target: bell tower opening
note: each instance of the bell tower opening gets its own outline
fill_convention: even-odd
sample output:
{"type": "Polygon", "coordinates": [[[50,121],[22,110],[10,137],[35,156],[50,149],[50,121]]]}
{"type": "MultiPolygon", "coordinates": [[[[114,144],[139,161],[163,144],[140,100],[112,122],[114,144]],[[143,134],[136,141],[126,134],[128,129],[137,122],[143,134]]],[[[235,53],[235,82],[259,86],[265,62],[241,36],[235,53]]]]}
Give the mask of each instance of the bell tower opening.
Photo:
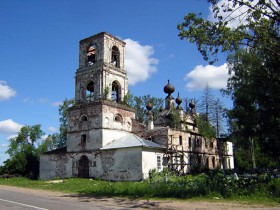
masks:
{"type": "Polygon", "coordinates": [[[87,50],[87,62],[89,66],[93,65],[96,61],[96,45],[94,44],[90,46],[87,50]]]}
{"type": "Polygon", "coordinates": [[[119,83],[117,82],[119,81],[113,81],[112,86],[112,93],[111,97],[112,101],[117,102],[117,103],[121,102],[121,87],[119,83]]]}
{"type": "Polygon", "coordinates": [[[120,68],[120,53],[119,49],[115,46],[113,46],[112,49],[112,63],[115,67],[120,68]]]}
{"type": "Polygon", "coordinates": [[[87,84],[86,91],[86,98],[88,102],[90,102],[94,100],[94,85],[93,81],[91,81],[87,84]]]}

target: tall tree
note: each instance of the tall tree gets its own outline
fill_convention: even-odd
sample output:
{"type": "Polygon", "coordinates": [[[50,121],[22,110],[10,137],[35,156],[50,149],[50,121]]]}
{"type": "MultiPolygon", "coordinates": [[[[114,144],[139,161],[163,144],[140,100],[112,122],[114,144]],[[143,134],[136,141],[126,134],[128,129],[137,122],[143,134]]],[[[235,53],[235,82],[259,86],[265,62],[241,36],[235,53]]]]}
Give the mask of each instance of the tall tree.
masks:
{"type": "Polygon", "coordinates": [[[56,142],[56,146],[57,148],[61,148],[65,146],[66,146],[67,134],[68,113],[68,108],[69,108],[74,105],[74,99],[65,99],[61,105],[59,105],[59,111],[60,119],[59,117],[60,124],[59,133],[54,134],[50,137],[56,142]]]}
{"type": "Polygon", "coordinates": [[[237,144],[241,145],[245,148],[251,148],[251,151],[256,151],[259,147],[261,153],[266,155],[274,160],[280,165],[280,143],[277,137],[280,132],[280,97],[279,99],[280,91],[280,35],[279,31],[280,9],[280,2],[277,0],[225,0],[221,1],[215,0],[208,0],[212,5],[212,11],[216,20],[214,21],[207,20],[198,15],[192,13],[187,15],[183,23],[177,26],[180,31],[179,36],[183,39],[187,39],[191,42],[195,43],[205,60],[209,60],[210,64],[217,61],[219,52],[225,52],[229,53],[228,61],[230,72],[230,76],[226,93],[232,97],[233,103],[233,109],[229,111],[229,117],[231,121],[231,128],[237,140],[237,144]]]}

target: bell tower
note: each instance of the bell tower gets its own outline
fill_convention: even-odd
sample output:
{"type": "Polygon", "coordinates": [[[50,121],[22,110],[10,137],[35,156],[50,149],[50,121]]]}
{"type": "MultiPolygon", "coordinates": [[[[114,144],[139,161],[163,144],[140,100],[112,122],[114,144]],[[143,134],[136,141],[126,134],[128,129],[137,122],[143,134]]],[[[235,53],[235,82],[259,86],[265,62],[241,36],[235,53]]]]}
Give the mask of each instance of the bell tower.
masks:
{"type": "Polygon", "coordinates": [[[128,132],[132,132],[132,123],[135,118],[134,110],[123,104],[124,97],[128,92],[128,80],[124,65],[125,42],[105,32],[102,32],[80,41],[79,46],[79,67],[76,71],[75,80],[75,106],[68,108],[67,147],[67,152],[90,152],[101,148],[112,141],[127,135],[128,132]]]}
{"type": "Polygon", "coordinates": [[[100,33],[80,41],[79,50],[79,67],[76,72],[75,97],[76,104],[85,103],[106,99],[118,102],[122,102],[124,97],[128,91],[128,84],[127,75],[124,66],[125,42],[105,32],[100,33]]]}

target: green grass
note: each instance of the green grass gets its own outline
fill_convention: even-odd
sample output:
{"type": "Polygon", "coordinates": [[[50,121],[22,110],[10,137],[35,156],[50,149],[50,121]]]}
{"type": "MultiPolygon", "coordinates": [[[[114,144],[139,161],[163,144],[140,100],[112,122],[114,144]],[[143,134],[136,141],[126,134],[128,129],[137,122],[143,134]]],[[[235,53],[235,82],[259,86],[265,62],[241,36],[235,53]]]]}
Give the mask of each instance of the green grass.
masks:
{"type": "Polygon", "coordinates": [[[70,193],[95,196],[108,196],[129,197],[151,199],[149,198],[157,199],[161,199],[165,198],[177,200],[178,199],[182,200],[195,201],[231,202],[235,202],[252,205],[259,205],[274,206],[279,205],[280,201],[279,197],[275,196],[268,196],[267,191],[262,191],[258,190],[253,193],[241,195],[237,193],[227,197],[223,197],[220,192],[214,191],[211,192],[208,190],[212,187],[208,187],[204,176],[198,176],[192,177],[184,178],[180,177],[176,178],[172,177],[168,180],[161,181],[158,179],[139,182],[112,182],[90,179],[86,179],[72,178],[66,179],[62,182],[55,183],[43,180],[30,180],[26,178],[22,178],[0,179],[0,185],[7,185],[28,188],[70,193]]]}

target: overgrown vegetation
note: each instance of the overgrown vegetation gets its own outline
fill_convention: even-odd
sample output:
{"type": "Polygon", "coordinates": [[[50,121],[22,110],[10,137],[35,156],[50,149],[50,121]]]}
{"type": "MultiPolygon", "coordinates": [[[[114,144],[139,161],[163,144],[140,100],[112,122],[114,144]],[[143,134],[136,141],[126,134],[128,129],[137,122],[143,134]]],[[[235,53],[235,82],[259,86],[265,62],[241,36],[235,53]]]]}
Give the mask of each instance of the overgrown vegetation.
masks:
{"type": "Polygon", "coordinates": [[[280,202],[280,178],[271,179],[269,175],[263,175],[257,178],[239,178],[238,180],[232,176],[226,175],[219,171],[210,171],[196,175],[181,176],[177,176],[166,171],[159,173],[152,170],[148,179],[140,182],[112,182],[88,179],[69,179],[59,182],[55,182],[39,180],[34,181],[23,178],[0,179],[0,185],[11,185],[19,187],[26,187],[30,188],[50,190],[91,195],[108,196],[123,196],[149,198],[179,198],[186,199],[198,197],[202,197],[213,199],[213,197],[221,199],[229,199],[242,200],[247,199],[250,203],[250,198],[255,197],[254,201],[263,202],[265,201],[271,204],[276,204],[280,202]]]}
{"type": "Polygon", "coordinates": [[[196,44],[198,50],[206,61],[213,65],[221,54],[226,54],[229,73],[229,78],[227,84],[227,89],[223,92],[233,100],[233,107],[227,112],[230,128],[230,138],[235,143],[237,162],[237,168],[241,162],[243,168],[249,167],[254,168],[272,166],[280,168],[280,144],[279,140],[280,126],[280,73],[279,69],[280,63],[279,49],[280,45],[280,35],[279,31],[280,23],[280,2],[271,0],[261,0],[257,1],[247,0],[229,0],[225,1],[215,0],[207,0],[211,5],[212,14],[215,20],[206,19],[200,14],[189,13],[184,17],[184,21],[178,25],[179,35],[180,38],[196,44]],[[250,161],[241,161],[245,159],[250,161]]]}

